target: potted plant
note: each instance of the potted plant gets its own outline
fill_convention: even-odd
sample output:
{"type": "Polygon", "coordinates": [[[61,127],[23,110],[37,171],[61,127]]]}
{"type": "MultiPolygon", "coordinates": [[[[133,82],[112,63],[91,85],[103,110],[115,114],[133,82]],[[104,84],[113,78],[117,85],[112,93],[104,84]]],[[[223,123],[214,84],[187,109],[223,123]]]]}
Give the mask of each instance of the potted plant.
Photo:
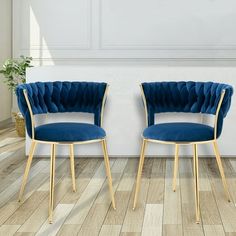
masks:
{"type": "MultiPolygon", "coordinates": [[[[32,67],[31,63],[32,59],[31,57],[20,56],[20,58],[18,59],[9,59],[4,62],[2,70],[0,70],[0,74],[3,74],[4,78],[4,83],[6,83],[9,89],[15,93],[16,89],[18,85],[26,82],[26,68],[31,67],[32,67]]],[[[23,117],[21,113],[19,111],[18,113],[14,112],[13,115],[15,119],[16,123],[16,129],[19,136],[24,137],[25,135],[25,122],[23,117]]]]}

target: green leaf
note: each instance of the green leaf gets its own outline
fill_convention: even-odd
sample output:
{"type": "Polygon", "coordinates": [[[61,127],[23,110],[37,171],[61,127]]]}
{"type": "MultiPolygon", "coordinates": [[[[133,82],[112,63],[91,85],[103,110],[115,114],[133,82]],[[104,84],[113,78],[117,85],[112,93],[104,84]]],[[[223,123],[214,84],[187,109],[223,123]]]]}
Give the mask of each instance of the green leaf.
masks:
{"type": "Polygon", "coordinates": [[[0,70],[0,74],[3,74],[4,76],[4,83],[6,83],[11,90],[15,91],[15,90],[19,83],[25,83],[26,81],[25,74],[26,76],[26,68],[34,66],[30,65],[32,60],[32,57],[26,57],[22,55],[21,55],[19,59],[7,59],[4,63],[2,69],[0,70]]]}

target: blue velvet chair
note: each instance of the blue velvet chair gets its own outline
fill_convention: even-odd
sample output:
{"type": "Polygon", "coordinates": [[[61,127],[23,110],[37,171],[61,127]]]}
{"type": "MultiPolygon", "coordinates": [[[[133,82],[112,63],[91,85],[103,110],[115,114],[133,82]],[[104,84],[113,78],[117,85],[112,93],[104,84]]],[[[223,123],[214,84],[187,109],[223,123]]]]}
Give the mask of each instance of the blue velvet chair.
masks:
{"type": "Polygon", "coordinates": [[[73,191],[76,191],[74,159],[74,145],[98,142],[102,144],[104,159],[113,208],[115,209],[115,205],[114,194],[112,188],[112,180],[109,161],[106,144],[106,134],[103,128],[101,128],[106,95],[108,86],[106,83],[84,82],[37,82],[35,83],[31,83],[19,85],[16,90],[18,105],[25,119],[27,132],[32,141],[27,163],[19,196],[19,201],[21,200],[27,180],[32,160],[37,143],[46,143],[51,145],[50,183],[49,219],[52,224],[53,210],[55,163],[55,149],[57,144],[65,145],[69,145],[70,149],[70,161],[72,180],[73,191]],[[34,115],[49,113],[63,113],[66,112],[82,112],[94,114],[94,124],[69,122],[51,123],[46,124],[35,127],[34,115]]]}
{"type": "Polygon", "coordinates": [[[214,151],[228,201],[230,201],[230,197],[223,169],[218,147],[217,140],[221,134],[223,125],[223,121],[230,107],[233,89],[230,85],[208,82],[190,82],[165,82],[141,83],[141,89],[146,115],[147,128],[143,131],[143,140],[138,171],[133,208],[135,209],[137,201],[138,191],[139,193],[141,175],[143,166],[146,146],[148,142],[167,144],[175,144],[175,153],[173,185],[173,191],[176,191],[176,180],[178,165],[178,158],[179,146],[187,144],[193,145],[194,155],[193,162],[193,166],[195,189],[196,217],[196,222],[199,223],[200,219],[199,191],[198,168],[198,158],[197,145],[205,143],[213,143],[214,151]],[[214,126],[212,127],[201,123],[179,122],[154,124],[155,113],[162,113],[164,112],[173,112],[196,113],[208,114],[215,115],[214,126]]]}

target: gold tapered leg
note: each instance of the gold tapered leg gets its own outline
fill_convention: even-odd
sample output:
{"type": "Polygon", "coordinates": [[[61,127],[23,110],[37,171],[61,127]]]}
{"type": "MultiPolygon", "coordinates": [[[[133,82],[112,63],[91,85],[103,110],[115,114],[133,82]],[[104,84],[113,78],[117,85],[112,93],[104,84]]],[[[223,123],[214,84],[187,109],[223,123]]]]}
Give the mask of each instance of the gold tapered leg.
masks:
{"type": "Polygon", "coordinates": [[[220,173],[222,179],[223,185],[225,192],[226,197],[229,202],[230,202],[230,195],[227,183],[225,176],[224,171],[222,164],[220,155],[218,146],[216,141],[214,142],[213,143],[214,150],[216,158],[216,159],[220,173]]]}
{"type": "Polygon", "coordinates": [[[147,140],[143,139],[143,141],[142,145],[140,158],[138,170],[136,184],[135,193],[133,206],[133,210],[135,209],[137,201],[140,185],[140,181],[142,173],[143,166],[144,162],[145,155],[145,151],[147,140]]]}
{"type": "Polygon", "coordinates": [[[51,155],[50,172],[50,189],[49,206],[49,222],[51,225],[53,217],[54,200],[54,189],[55,173],[55,150],[56,152],[55,147],[56,146],[55,144],[51,144],[51,155]]]}
{"type": "Polygon", "coordinates": [[[176,181],[178,168],[179,150],[179,146],[177,143],[175,146],[175,155],[174,166],[173,181],[173,190],[175,193],[176,189],[176,181]]]}
{"type": "Polygon", "coordinates": [[[29,155],[26,166],[24,174],[22,183],[19,195],[19,197],[18,201],[20,202],[22,199],[22,198],[24,191],[28,176],[32,161],[34,153],[36,146],[37,143],[34,141],[33,140],[30,148],[30,150],[29,155]]]}
{"type": "Polygon", "coordinates": [[[74,145],[72,144],[70,144],[70,160],[71,172],[72,182],[73,192],[76,192],[76,185],[75,176],[75,172],[74,157],[74,145]]]}
{"type": "Polygon", "coordinates": [[[116,209],[116,207],[114,195],[112,184],[112,178],[110,168],[109,158],[108,155],[106,141],[104,140],[102,140],[102,147],[104,155],[104,159],[106,171],[107,176],[108,180],[109,189],[112,202],[113,209],[116,209]]]}
{"type": "Polygon", "coordinates": [[[194,144],[194,155],[193,159],[194,177],[195,193],[195,202],[196,218],[196,223],[200,224],[200,206],[199,189],[199,178],[198,163],[198,159],[197,144],[194,144]]]}

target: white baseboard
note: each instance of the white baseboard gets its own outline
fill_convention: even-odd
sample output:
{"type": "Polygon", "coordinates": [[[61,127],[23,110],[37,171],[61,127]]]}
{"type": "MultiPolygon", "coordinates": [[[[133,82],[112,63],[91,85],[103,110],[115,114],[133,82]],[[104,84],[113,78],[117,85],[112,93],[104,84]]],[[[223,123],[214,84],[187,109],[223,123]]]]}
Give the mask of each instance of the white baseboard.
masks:
{"type": "Polygon", "coordinates": [[[0,122],[0,129],[5,127],[13,122],[12,119],[13,118],[8,118],[8,119],[1,121],[0,122]]]}
{"type": "MultiPolygon", "coordinates": [[[[108,157],[111,159],[127,159],[125,158],[132,159],[139,159],[139,156],[128,156],[130,155],[124,156],[112,156],[114,155],[108,157]]],[[[85,155],[87,156],[75,156],[75,159],[80,159],[89,158],[87,159],[102,158],[103,160],[103,156],[85,155]]],[[[167,159],[174,159],[174,156],[167,156],[161,155],[163,156],[145,156],[145,159],[150,158],[167,159]]],[[[34,158],[47,159],[51,157],[46,155],[41,155],[39,156],[34,156],[34,158]]],[[[215,156],[199,156],[200,159],[215,159],[215,156]]],[[[230,156],[232,155],[228,156],[222,156],[220,157],[224,159],[228,159],[232,158],[232,159],[236,158],[236,154],[234,157],[234,155],[230,156]]],[[[61,159],[68,159],[69,161],[69,156],[67,157],[63,155],[57,155],[56,158],[61,159]]],[[[181,156],[178,158],[183,159],[191,159],[194,157],[190,156],[181,156]]]]}

